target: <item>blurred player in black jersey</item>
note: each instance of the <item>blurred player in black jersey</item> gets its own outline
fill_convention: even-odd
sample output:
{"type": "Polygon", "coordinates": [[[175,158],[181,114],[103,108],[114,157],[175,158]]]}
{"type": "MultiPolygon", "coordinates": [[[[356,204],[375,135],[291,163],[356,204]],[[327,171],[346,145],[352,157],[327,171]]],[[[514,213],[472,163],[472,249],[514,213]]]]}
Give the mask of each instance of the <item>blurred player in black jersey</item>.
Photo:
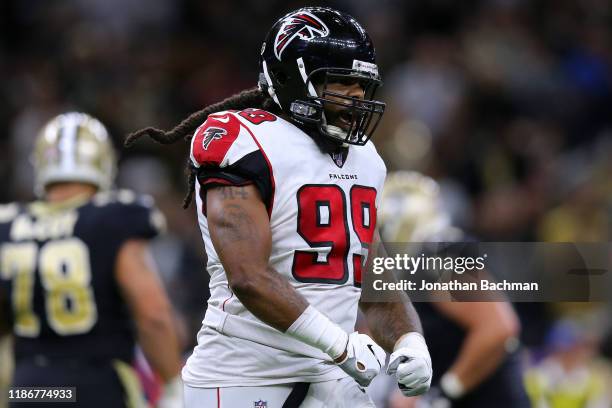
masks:
{"type": "MultiPolygon", "coordinates": [[[[42,130],[34,147],[35,187],[41,201],[25,204],[11,204],[0,207],[0,287],[4,301],[0,299],[0,326],[14,335],[15,370],[12,383],[13,387],[61,386],[76,387],[77,404],[67,404],[76,407],[146,407],[136,374],[129,365],[133,362],[136,340],[142,348],[150,364],[166,384],[157,406],[165,408],[182,406],[182,385],[178,377],[181,364],[177,337],[172,318],[171,308],[148,249],[148,241],[157,235],[164,221],[149,197],[140,197],[129,191],[110,191],[115,171],[115,155],[107,131],[99,121],[83,113],[67,113],[54,118],[42,130]]],[[[10,407],[30,406],[32,404],[11,402],[10,407]]],[[[44,407],[56,406],[48,403],[44,407]]]]}
{"type": "MultiPolygon", "coordinates": [[[[409,401],[398,394],[393,397],[389,406],[393,408],[528,408],[530,404],[522,385],[522,373],[518,352],[519,322],[511,304],[505,301],[485,302],[444,301],[440,302],[413,302],[422,320],[425,337],[430,348],[434,373],[431,391],[418,401],[409,401]]],[[[469,241],[462,231],[452,226],[449,215],[441,208],[439,188],[434,180],[415,172],[396,172],[388,175],[385,185],[381,212],[381,235],[386,242],[406,243],[451,242],[469,241]]]]}

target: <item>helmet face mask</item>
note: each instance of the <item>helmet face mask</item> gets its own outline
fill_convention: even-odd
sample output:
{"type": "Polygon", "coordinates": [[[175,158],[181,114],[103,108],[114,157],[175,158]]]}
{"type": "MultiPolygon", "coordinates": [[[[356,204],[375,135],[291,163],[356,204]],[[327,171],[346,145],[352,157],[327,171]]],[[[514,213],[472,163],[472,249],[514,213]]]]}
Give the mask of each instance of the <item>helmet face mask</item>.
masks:
{"type": "Polygon", "coordinates": [[[105,127],[96,119],[84,113],[70,112],[58,116],[49,121],[42,129],[37,138],[32,158],[35,172],[35,194],[40,197],[44,197],[46,187],[52,184],[67,182],[75,182],[93,185],[100,190],[106,190],[111,188],[116,170],[116,159],[112,143],[105,127]]]}
{"type": "Polygon", "coordinates": [[[320,68],[315,70],[309,75],[306,85],[307,87],[315,78],[323,76],[323,83],[314,87],[319,88],[317,97],[308,96],[310,100],[322,105],[322,113],[317,122],[319,133],[330,138],[338,140],[344,143],[359,145],[365,145],[381,120],[385,107],[384,103],[374,100],[374,96],[377,89],[383,82],[376,76],[363,74],[350,69],[340,68],[320,68]],[[362,92],[362,97],[350,96],[340,92],[330,85],[335,84],[347,87],[358,85],[362,92]]]}
{"type": "Polygon", "coordinates": [[[262,48],[261,59],[260,89],[267,92],[288,116],[299,125],[316,130],[319,134],[339,144],[365,145],[373,134],[384,112],[385,104],[374,99],[375,92],[382,84],[375,61],[374,48],[367,33],[351,16],[328,8],[318,7],[308,7],[290,13],[277,21],[268,34],[262,48]],[[362,91],[359,97],[342,92],[343,84],[345,89],[358,83],[362,91]]]}

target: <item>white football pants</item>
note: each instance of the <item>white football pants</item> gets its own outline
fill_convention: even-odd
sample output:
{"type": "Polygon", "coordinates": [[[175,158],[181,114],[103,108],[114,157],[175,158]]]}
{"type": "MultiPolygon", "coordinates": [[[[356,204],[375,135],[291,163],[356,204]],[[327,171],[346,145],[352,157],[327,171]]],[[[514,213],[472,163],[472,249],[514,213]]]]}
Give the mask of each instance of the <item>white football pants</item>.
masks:
{"type": "Polygon", "coordinates": [[[363,389],[349,376],[342,379],[315,383],[286,384],[252,387],[199,388],[184,385],[184,394],[185,408],[301,408],[347,408],[376,407],[372,401],[363,389]]]}

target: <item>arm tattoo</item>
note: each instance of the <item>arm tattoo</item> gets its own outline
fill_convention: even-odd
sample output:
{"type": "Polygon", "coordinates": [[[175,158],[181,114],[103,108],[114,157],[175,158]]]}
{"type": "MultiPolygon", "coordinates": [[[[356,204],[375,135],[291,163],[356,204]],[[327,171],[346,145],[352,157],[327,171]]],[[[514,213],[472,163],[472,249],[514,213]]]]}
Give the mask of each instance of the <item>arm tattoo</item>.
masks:
{"type": "Polygon", "coordinates": [[[413,331],[422,332],[422,330],[419,318],[414,308],[410,302],[390,302],[368,303],[362,303],[361,306],[374,339],[379,345],[388,352],[392,352],[396,342],[402,335],[413,331]]]}
{"type": "Polygon", "coordinates": [[[219,219],[219,228],[217,230],[217,238],[221,244],[230,244],[237,241],[243,241],[251,239],[257,236],[257,230],[253,219],[239,204],[226,204],[222,210],[219,219]]]}
{"type": "MultiPolygon", "coordinates": [[[[267,286],[268,293],[275,294],[270,296],[281,296],[283,299],[282,313],[271,314],[269,310],[270,304],[266,302],[266,309],[268,309],[265,313],[268,319],[267,323],[283,332],[286,331],[308,306],[308,302],[298,293],[288,281],[273,268],[267,267],[266,281],[261,283],[267,286]]],[[[274,302],[278,305],[281,302],[274,302]]]]}
{"type": "MultiPolygon", "coordinates": [[[[285,293],[292,292],[294,289],[290,282],[277,271],[268,265],[267,270],[268,275],[266,281],[266,285],[273,291],[277,293],[285,293]]],[[[287,296],[286,299],[288,303],[293,305],[300,309],[304,309],[309,305],[302,296],[297,297],[291,296],[287,296]]]]}
{"type": "MultiPolygon", "coordinates": [[[[393,352],[394,345],[401,336],[409,332],[418,332],[422,333],[422,327],[418,315],[406,293],[400,292],[396,292],[388,301],[372,302],[360,301],[359,305],[365,316],[373,338],[380,346],[388,352],[393,352]]],[[[372,261],[374,256],[381,257],[386,257],[387,255],[384,245],[381,243],[379,234],[376,231],[372,245],[372,254],[377,254],[369,256],[365,273],[369,275],[372,270],[372,261]]],[[[387,272],[379,277],[390,282],[396,281],[395,275],[390,271],[387,272]]]]}
{"type": "Polygon", "coordinates": [[[221,189],[222,196],[224,200],[228,200],[240,199],[245,200],[250,197],[247,191],[244,186],[239,186],[237,187],[226,187],[221,189]]]}
{"type": "Polygon", "coordinates": [[[308,306],[307,302],[293,287],[289,281],[270,266],[269,261],[271,243],[269,222],[262,203],[256,203],[255,199],[260,200],[255,189],[251,187],[223,187],[215,197],[214,227],[210,229],[211,236],[225,269],[231,289],[247,309],[264,322],[282,332],[286,331],[308,306]]]}

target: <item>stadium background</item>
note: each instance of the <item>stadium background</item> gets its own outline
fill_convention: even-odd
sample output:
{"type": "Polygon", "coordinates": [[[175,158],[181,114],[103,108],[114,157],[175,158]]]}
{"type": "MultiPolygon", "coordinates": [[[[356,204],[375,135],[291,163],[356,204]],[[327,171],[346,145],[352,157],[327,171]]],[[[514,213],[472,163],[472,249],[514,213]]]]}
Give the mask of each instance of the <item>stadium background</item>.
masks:
{"type": "MultiPolygon", "coordinates": [[[[488,1],[416,0],[345,1],[319,2],[351,13],[365,26],[374,40],[385,84],[381,93],[389,108],[374,140],[390,170],[407,169],[424,172],[440,182],[444,205],[456,224],[487,241],[610,241],[612,202],[612,34],[612,3],[605,0],[492,0],[488,1]]],[[[262,0],[255,2],[180,0],[67,0],[60,2],[29,0],[3,0],[0,4],[0,202],[32,199],[32,172],[29,160],[30,145],[42,123],[65,110],[81,110],[97,116],[108,126],[118,147],[126,133],[144,126],[170,127],[192,112],[255,84],[260,43],[272,22],[288,10],[313,3],[262,0]]],[[[177,308],[185,317],[184,333],[188,344],[199,324],[207,296],[203,249],[193,210],[183,211],[179,205],[186,188],[183,170],[186,149],[184,145],[162,146],[143,141],[128,151],[122,149],[118,185],[153,194],[168,219],[169,234],[154,244],[160,268],[177,308]]],[[[522,337],[530,352],[531,366],[553,349],[585,356],[580,362],[590,371],[611,350],[605,332],[610,322],[609,305],[575,304],[517,304],[522,317],[522,337]]]]}

